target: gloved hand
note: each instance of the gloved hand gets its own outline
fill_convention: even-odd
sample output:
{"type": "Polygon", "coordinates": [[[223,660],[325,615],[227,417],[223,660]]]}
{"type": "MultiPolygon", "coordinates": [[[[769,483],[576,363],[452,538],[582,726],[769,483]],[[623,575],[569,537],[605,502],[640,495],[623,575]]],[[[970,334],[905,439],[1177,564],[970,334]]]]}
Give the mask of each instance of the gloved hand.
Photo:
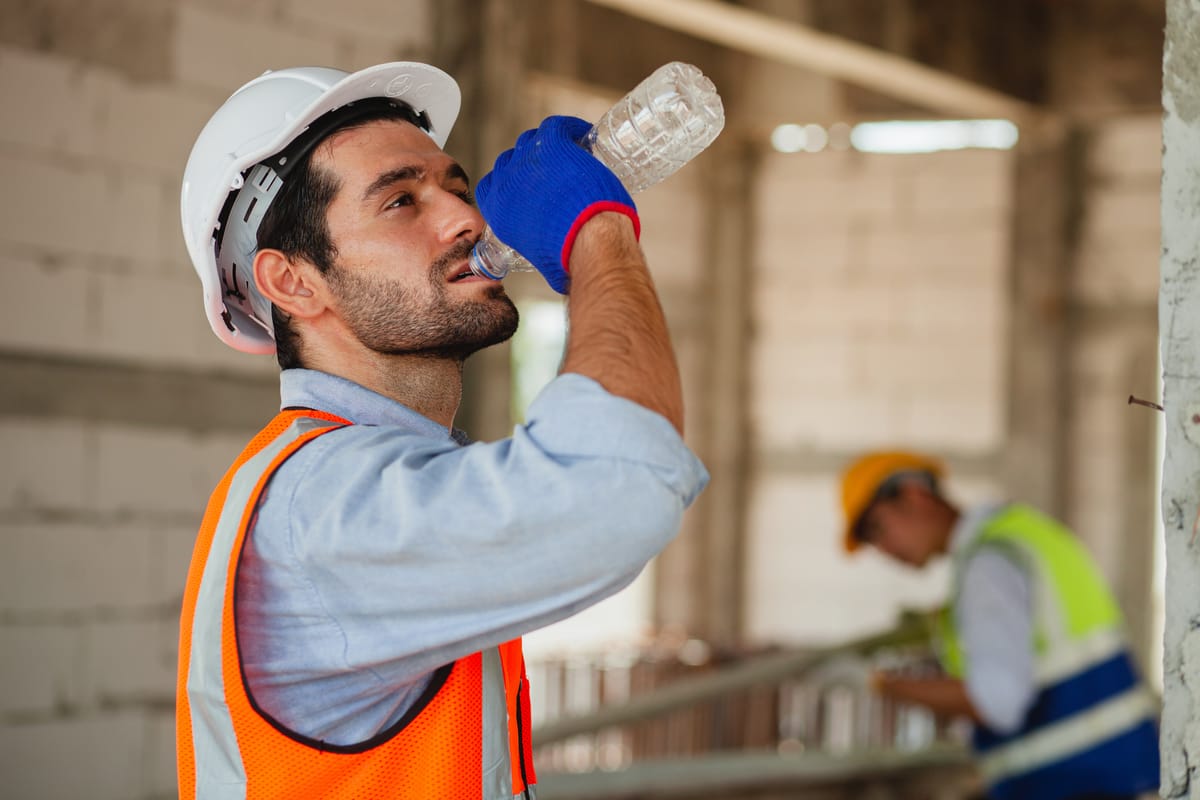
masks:
{"type": "Polygon", "coordinates": [[[612,172],[578,144],[592,126],[582,119],[551,115],[539,127],[522,133],[514,147],[498,156],[492,170],[480,180],[476,188],[476,196],[483,216],[499,239],[519,252],[534,265],[556,291],[565,295],[569,279],[568,268],[572,246],[580,228],[597,213],[615,211],[630,216],[636,233],[640,235],[640,223],[635,206],[628,192],[612,172]]]}

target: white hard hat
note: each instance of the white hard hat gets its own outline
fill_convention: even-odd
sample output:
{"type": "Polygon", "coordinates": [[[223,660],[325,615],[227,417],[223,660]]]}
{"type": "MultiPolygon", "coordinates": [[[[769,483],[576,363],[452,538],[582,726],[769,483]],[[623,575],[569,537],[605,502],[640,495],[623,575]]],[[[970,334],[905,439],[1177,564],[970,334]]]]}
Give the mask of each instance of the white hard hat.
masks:
{"type": "Polygon", "coordinates": [[[202,283],[206,315],[215,334],[226,344],[246,353],[271,353],[275,350],[269,302],[257,291],[252,274],[258,224],[282,183],[276,173],[288,159],[251,169],[288,147],[328,112],[371,97],[397,100],[410,107],[437,145],[443,148],[460,108],[460,91],[453,78],[437,68],[420,63],[396,62],[374,66],[354,73],[323,67],[304,67],[270,71],[241,87],[219,108],[200,133],[185,167],[181,196],[182,225],[188,252],[202,283]],[[221,231],[223,214],[228,217],[221,231]]]}

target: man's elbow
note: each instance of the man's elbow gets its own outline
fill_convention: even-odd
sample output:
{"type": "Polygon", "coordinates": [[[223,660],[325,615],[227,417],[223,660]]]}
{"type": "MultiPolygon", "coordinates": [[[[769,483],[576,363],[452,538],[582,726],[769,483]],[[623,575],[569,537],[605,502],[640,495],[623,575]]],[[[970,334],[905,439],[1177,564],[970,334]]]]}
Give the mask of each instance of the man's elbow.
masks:
{"type": "Polygon", "coordinates": [[[684,501],[675,494],[664,489],[653,493],[640,492],[636,502],[630,502],[630,498],[625,498],[622,511],[613,522],[611,533],[613,547],[619,548],[630,560],[629,567],[639,567],[661,552],[678,534],[682,526],[684,501]]]}
{"type": "Polygon", "coordinates": [[[995,733],[1004,736],[1013,734],[1020,730],[1023,725],[1029,708],[1033,699],[1023,687],[1009,687],[1009,691],[999,692],[990,692],[986,695],[976,692],[968,692],[969,699],[974,709],[976,717],[988,728],[995,733]]]}

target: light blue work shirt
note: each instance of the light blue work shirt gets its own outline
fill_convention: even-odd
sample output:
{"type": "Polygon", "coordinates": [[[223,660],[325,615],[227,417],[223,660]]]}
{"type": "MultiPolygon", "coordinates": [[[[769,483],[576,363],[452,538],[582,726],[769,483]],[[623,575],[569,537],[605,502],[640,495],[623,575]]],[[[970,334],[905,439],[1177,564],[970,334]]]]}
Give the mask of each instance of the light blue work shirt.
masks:
{"type": "Polygon", "coordinates": [[[527,422],[502,441],[464,445],[466,438],[377,393],[327,373],[298,369],[281,372],[281,406],[319,409],[357,423],[317,437],[289,458],[269,481],[245,546],[237,578],[236,617],[246,679],[257,706],[292,731],[333,744],[361,743],[399,720],[422,693],[435,669],[572,615],[627,586],[679,530],[682,513],[707,483],[708,473],[664,417],[606,391],[593,380],[577,374],[560,375],[529,405],[527,422]]]}

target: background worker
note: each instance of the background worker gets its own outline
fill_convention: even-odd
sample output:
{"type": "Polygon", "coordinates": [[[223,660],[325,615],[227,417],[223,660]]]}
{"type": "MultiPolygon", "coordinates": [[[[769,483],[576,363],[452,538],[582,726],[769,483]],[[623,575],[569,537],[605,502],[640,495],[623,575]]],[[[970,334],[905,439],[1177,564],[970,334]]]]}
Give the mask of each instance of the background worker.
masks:
{"type": "Polygon", "coordinates": [[[460,91],[448,75],[426,64],[390,63],[352,73],[309,67],[270,72],[246,84],[217,110],[194,145],[183,183],[182,214],[189,252],[204,288],[206,313],[217,336],[240,351],[277,353],[283,409],[246,448],[212,496],[193,557],[182,613],[177,729],[181,797],[503,798],[533,795],[528,687],[519,637],[618,592],[677,534],[682,513],[707,481],[707,472],[684,445],[681,384],[662,312],[639,247],[637,209],[614,175],[575,143],[590,126],[580,119],[553,117],[523,136],[479,186],[480,201],[497,235],[528,257],[551,283],[567,292],[572,323],[561,373],[528,408],[528,420],[503,441],[468,445],[452,424],[461,399],[463,359],[512,335],[518,316],[502,285],[470,274],[466,257],[485,226],[464,170],[441,149],[458,112],[460,91]]]}
{"type": "Polygon", "coordinates": [[[863,456],[845,469],[841,488],[845,520],[844,543],[849,552],[868,544],[910,567],[921,568],[937,555],[952,557],[952,593],[942,621],[939,658],[947,675],[940,677],[910,677],[882,672],[872,678],[877,691],[896,700],[924,705],[939,715],[961,715],[974,721],[973,745],[991,797],[1007,800],[1052,800],[1131,797],[1159,786],[1155,700],[1138,678],[1122,629],[1118,606],[1083,547],[1063,525],[1022,504],[996,505],[961,511],[941,493],[942,468],[936,460],[917,453],[877,452],[863,456]]]}

